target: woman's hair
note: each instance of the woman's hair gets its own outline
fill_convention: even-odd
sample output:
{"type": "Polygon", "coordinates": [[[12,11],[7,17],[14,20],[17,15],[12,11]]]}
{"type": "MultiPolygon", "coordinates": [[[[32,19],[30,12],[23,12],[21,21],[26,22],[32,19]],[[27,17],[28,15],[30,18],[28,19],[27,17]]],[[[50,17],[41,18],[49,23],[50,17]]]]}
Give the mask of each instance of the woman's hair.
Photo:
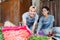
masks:
{"type": "Polygon", "coordinates": [[[50,10],[47,6],[43,6],[42,9],[44,8],[48,11],[50,11],[50,10]]]}

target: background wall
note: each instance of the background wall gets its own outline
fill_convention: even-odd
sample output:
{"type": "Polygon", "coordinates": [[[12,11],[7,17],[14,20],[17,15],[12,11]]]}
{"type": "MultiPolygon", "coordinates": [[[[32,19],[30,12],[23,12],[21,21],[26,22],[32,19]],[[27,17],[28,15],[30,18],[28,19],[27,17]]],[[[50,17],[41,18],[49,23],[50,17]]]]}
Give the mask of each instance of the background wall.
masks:
{"type": "Polygon", "coordinates": [[[55,26],[60,26],[60,0],[32,0],[32,5],[34,5],[38,8],[38,12],[36,13],[41,14],[41,11],[40,11],[43,6],[48,6],[50,9],[50,14],[53,15],[54,15],[55,19],[54,27],[55,26]]]}
{"type": "MultiPolygon", "coordinates": [[[[0,24],[2,22],[3,23],[7,20],[9,20],[14,23],[17,24],[19,24],[17,23],[22,21],[22,14],[25,12],[27,12],[30,6],[33,5],[37,7],[37,13],[40,14],[41,14],[41,11],[40,11],[43,6],[48,6],[49,7],[51,11],[50,12],[53,16],[54,14],[55,20],[55,26],[60,26],[60,0],[5,0],[5,2],[1,2],[0,5],[0,24]]],[[[39,14],[39,16],[40,16],[40,15],[39,14]]]]}
{"type": "Polygon", "coordinates": [[[39,15],[40,11],[40,0],[32,0],[32,5],[36,6],[37,8],[37,12],[39,15]]]}
{"type": "Polygon", "coordinates": [[[32,1],[30,0],[6,0],[2,2],[1,3],[1,14],[0,12],[1,16],[0,15],[1,19],[2,24],[3,23],[8,20],[17,25],[18,25],[19,22],[22,22],[22,15],[23,13],[28,11],[29,7],[32,5],[32,1]]]}

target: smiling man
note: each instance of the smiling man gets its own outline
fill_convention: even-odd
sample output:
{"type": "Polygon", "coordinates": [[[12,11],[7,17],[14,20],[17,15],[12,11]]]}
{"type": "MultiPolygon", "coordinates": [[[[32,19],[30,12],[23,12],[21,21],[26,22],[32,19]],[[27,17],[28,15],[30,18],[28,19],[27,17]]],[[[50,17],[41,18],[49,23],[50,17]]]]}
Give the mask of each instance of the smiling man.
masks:
{"type": "Polygon", "coordinates": [[[22,16],[23,24],[27,26],[32,32],[34,32],[35,26],[37,22],[38,18],[38,16],[36,12],[37,10],[35,6],[30,6],[29,11],[23,14],[22,16]]]}

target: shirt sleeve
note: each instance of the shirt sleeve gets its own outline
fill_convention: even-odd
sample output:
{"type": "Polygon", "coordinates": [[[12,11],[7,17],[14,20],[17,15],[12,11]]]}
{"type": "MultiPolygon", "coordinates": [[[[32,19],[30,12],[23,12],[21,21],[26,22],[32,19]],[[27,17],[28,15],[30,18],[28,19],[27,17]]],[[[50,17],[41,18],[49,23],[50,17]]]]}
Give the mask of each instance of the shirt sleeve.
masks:
{"type": "Polygon", "coordinates": [[[37,31],[38,32],[39,32],[43,24],[42,23],[43,18],[42,16],[39,20],[37,31]]]}
{"type": "Polygon", "coordinates": [[[35,22],[39,21],[38,20],[38,15],[36,15],[35,18],[35,22]]]}
{"type": "Polygon", "coordinates": [[[49,21],[50,23],[50,24],[48,28],[49,29],[53,27],[54,20],[54,16],[51,16],[49,21]]]}
{"type": "Polygon", "coordinates": [[[27,16],[25,15],[27,14],[23,14],[22,16],[22,20],[25,21],[27,16]]]}

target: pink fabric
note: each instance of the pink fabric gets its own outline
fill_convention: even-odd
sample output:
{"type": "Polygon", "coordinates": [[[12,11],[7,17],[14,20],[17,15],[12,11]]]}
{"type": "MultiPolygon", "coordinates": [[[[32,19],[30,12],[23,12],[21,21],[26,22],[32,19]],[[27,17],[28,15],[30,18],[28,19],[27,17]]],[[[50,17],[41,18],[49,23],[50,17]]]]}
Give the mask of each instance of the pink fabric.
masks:
{"type": "Polygon", "coordinates": [[[19,26],[18,27],[16,26],[14,27],[4,27],[2,30],[2,31],[4,35],[4,40],[27,40],[27,39],[31,34],[31,33],[27,28],[26,26],[21,26],[23,27],[19,26]]]}

